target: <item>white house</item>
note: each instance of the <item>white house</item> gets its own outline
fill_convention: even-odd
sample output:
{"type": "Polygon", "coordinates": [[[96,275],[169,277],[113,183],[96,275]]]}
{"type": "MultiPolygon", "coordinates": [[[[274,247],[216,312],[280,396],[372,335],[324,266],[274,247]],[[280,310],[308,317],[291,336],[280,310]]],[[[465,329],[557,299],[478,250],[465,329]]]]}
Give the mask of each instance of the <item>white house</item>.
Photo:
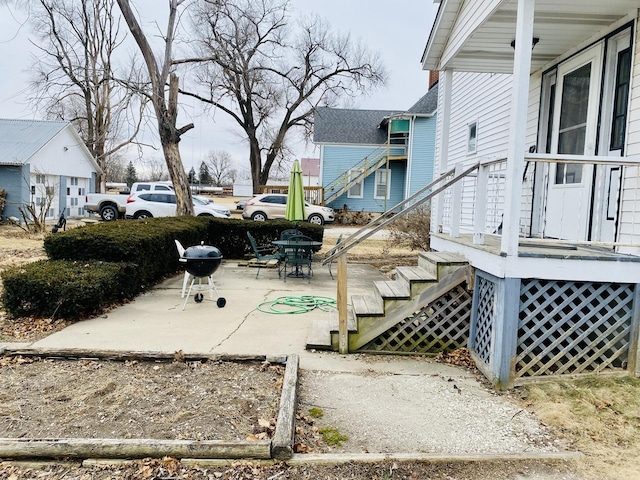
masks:
{"type": "Polygon", "coordinates": [[[69,122],[26,120],[0,119],[0,189],[6,190],[7,194],[3,217],[21,217],[18,209],[27,204],[34,204],[37,210],[51,198],[51,203],[46,213],[46,218],[55,219],[63,210],[70,217],[84,216],[85,193],[95,192],[96,176],[101,170],[73,126],[69,122]]]}
{"type": "Polygon", "coordinates": [[[495,384],[504,387],[545,375],[597,372],[640,374],[638,341],[640,329],[640,83],[639,2],[631,0],[442,0],[423,57],[423,69],[440,71],[436,160],[436,171],[456,183],[433,199],[431,245],[437,251],[458,254],[470,263],[475,277],[469,344],[476,363],[495,384]]]}

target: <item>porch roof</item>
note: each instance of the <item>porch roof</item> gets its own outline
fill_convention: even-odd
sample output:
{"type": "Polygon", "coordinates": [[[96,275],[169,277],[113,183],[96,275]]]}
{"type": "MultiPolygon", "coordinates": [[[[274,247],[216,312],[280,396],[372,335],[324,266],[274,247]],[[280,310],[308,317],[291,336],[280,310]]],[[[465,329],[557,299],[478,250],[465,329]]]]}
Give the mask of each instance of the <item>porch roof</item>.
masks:
{"type": "MultiPolygon", "coordinates": [[[[447,69],[476,72],[513,73],[514,50],[511,45],[515,38],[516,26],[517,0],[442,0],[423,55],[422,61],[424,70],[442,70],[447,69]]],[[[604,30],[617,22],[624,23],[635,16],[638,6],[638,0],[536,0],[534,18],[533,37],[539,39],[532,50],[531,72],[537,71],[553,60],[593,39],[599,38],[604,30]]]]}

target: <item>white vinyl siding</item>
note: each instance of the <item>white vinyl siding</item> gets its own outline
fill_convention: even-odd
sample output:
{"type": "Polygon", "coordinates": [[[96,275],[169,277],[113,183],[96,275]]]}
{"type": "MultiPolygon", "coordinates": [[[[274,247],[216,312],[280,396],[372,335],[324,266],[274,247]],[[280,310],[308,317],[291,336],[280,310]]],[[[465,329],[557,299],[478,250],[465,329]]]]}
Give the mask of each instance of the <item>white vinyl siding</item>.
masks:
{"type": "MultiPolygon", "coordinates": [[[[621,214],[618,229],[619,233],[618,242],[629,244],[640,244],[640,167],[625,167],[621,196],[621,214]]],[[[636,21],[635,43],[634,47],[630,99],[630,109],[629,109],[625,155],[633,160],[640,160],[640,37],[640,29],[636,21]]],[[[619,251],[640,255],[640,247],[621,247],[619,251]]]]}
{"type": "MultiPolygon", "coordinates": [[[[436,171],[441,172],[461,162],[466,166],[482,159],[506,158],[508,143],[510,108],[511,75],[455,72],[453,76],[451,107],[449,156],[448,165],[437,165],[436,171]],[[477,143],[476,155],[468,155],[468,124],[476,122],[481,130],[481,142],[477,143]]],[[[468,233],[473,232],[473,224],[475,201],[475,188],[476,176],[464,179],[460,231],[468,233]]],[[[502,201],[504,187],[493,183],[490,193],[500,206],[500,211],[487,213],[490,218],[487,227],[493,231],[498,227],[501,221],[502,201]]],[[[449,225],[449,213],[445,207],[443,225],[449,225]]],[[[438,116],[438,137],[440,135],[442,119],[438,116]]],[[[436,149],[439,149],[439,137],[436,138],[436,149]]],[[[440,152],[436,151],[436,162],[440,152]]],[[[493,180],[499,180],[499,176],[494,176],[493,180]]],[[[493,206],[488,205],[488,210],[493,206]]]]}

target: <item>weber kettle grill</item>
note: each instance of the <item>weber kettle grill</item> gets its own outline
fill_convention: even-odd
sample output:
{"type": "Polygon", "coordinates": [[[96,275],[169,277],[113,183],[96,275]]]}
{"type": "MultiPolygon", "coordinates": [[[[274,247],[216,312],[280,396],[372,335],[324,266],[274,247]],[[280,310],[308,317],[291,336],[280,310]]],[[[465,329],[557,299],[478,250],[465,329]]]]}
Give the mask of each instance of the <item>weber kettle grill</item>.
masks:
{"type": "MultiPolygon", "coordinates": [[[[220,297],[212,277],[213,273],[217,270],[221,263],[223,257],[219,249],[215,247],[206,245],[202,241],[200,245],[193,246],[181,251],[179,262],[185,265],[186,273],[191,279],[183,307],[184,310],[189,297],[193,290],[197,292],[194,296],[195,303],[201,303],[204,299],[203,291],[209,291],[212,300],[214,290],[218,298],[216,302],[219,308],[223,308],[226,304],[226,298],[220,297]],[[206,284],[202,281],[206,279],[206,284]]],[[[185,281],[183,287],[182,295],[185,296],[185,288],[188,281],[189,277],[185,276],[185,281]]]]}

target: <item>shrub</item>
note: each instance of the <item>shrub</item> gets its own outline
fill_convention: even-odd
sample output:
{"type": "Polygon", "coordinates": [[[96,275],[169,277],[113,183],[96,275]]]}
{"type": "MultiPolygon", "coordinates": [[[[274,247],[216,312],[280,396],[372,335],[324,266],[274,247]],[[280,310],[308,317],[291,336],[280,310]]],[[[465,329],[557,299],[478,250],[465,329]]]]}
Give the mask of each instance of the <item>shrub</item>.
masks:
{"type": "Polygon", "coordinates": [[[84,261],[41,260],[24,266],[11,268],[2,272],[3,287],[2,301],[6,310],[9,315],[76,319],[98,313],[105,308],[139,294],[139,282],[135,266],[129,263],[115,263],[92,260],[84,261]]]}
{"type": "Polygon", "coordinates": [[[207,240],[207,227],[209,220],[204,217],[166,217],[101,223],[57,233],[45,238],[44,246],[48,257],[54,260],[87,260],[92,259],[113,262],[125,262],[134,263],[138,266],[141,282],[148,285],[153,284],[168,273],[175,272],[178,267],[178,254],[175,244],[176,238],[184,245],[194,245],[207,240]]]}
{"type": "Polygon", "coordinates": [[[428,203],[417,207],[414,211],[408,214],[399,216],[390,224],[388,241],[398,246],[405,246],[414,250],[423,250],[428,251],[430,248],[430,207],[428,203]]]}
{"type": "Polygon", "coordinates": [[[254,255],[246,231],[250,231],[258,245],[266,245],[280,237],[281,232],[287,229],[296,228],[303,234],[317,241],[323,241],[324,227],[304,222],[293,222],[282,220],[259,222],[235,219],[212,219],[208,225],[208,238],[209,244],[214,246],[220,250],[224,258],[231,259],[241,259],[248,255],[254,255]]]}

